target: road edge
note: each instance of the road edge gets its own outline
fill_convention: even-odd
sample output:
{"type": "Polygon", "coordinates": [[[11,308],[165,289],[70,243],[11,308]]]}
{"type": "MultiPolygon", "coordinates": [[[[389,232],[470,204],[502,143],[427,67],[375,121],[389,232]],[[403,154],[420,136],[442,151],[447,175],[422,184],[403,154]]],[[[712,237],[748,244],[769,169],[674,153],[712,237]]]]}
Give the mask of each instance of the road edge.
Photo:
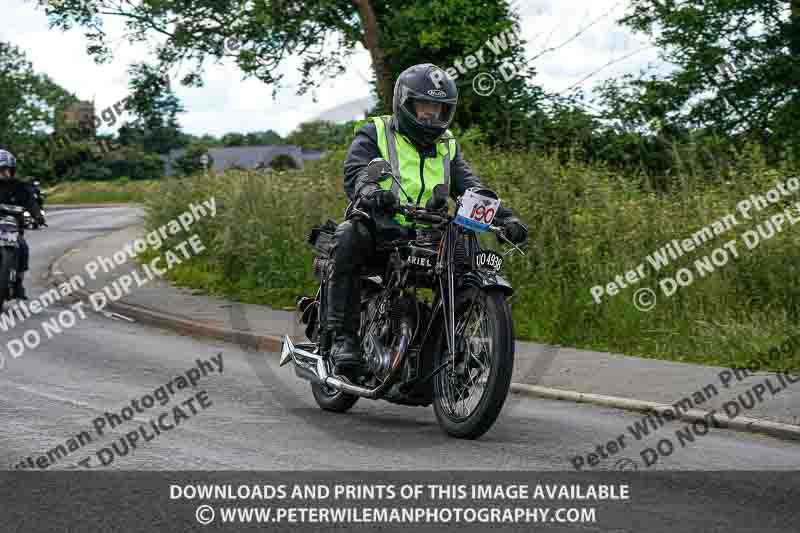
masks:
{"type": "Polygon", "coordinates": [[[46,204],[46,211],[51,210],[55,211],[68,210],[86,209],[107,208],[130,207],[142,207],[142,203],[131,202],[133,203],[107,203],[67,204],[46,204]]]}
{"type": "MultiPolygon", "coordinates": [[[[644,413],[656,413],[691,423],[703,421],[710,427],[750,433],[763,434],[782,439],[800,441],[800,426],[742,416],[733,419],[713,417],[711,411],[692,409],[675,415],[676,411],[673,406],[649,401],[613,396],[609,396],[512,382],[510,392],[527,396],[589,404],[644,413]]],[[[261,351],[280,352],[282,345],[281,337],[262,335],[225,328],[210,326],[150,308],[109,300],[105,308],[143,323],[182,334],[209,338],[242,345],[261,351]]],[[[52,263],[48,270],[48,282],[56,286],[69,280],[68,276],[60,269],[61,261],[73,251],[71,249],[52,263]]],[[[87,301],[92,293],[77,287],[72,293],[87,301]]],[[[77,246],[84,246],[93,239],[88,239],[77,246]]]]}

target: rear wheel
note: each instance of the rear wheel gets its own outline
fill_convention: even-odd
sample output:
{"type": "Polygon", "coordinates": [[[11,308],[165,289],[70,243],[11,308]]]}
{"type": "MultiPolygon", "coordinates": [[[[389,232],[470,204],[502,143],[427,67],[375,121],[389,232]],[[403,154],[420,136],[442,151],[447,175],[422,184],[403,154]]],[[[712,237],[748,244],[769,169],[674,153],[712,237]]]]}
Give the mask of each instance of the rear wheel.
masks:
{"type": "Polygon", "coordinates": [[[510,309],[501,291],[494,289],[484,290],[470,289],[458,295],[456,302],[456,355],[454,361],[449,360],[444,326],[436,354],[435,368],[444,367],[434,377],[434,410],[440,425],[446,433],[459,438],[475,439],[488,431],[497,419],[510,389],[514,354],[513,326],[510,309]]]}
{"type": "MultiPolygon", "coordinates": [[[[359,397],[354,395],[342,392],[325,385],[312,382],[311,386],[313,395],[318,405],[324,410],[334,412],[346,412],[355,404],[359,397]]],[[[320,329],[322,324],[320,313],[322,308],[317,301],[310,305],[315,307],[309,310],[309,319],[310,323],[307,332],[307,338],[318,345],[316,352],[319,353],[319,345],[323,340],[320,329]]]]}
{"type": "Polygon", "coordinates": [[[358,396],[342,392],[327,386],[315,383],[312,383],[312,393],[318,405],[325,410],[335,412],[344,412],[350,409],[356,402],[359,398],[358,396]]]}

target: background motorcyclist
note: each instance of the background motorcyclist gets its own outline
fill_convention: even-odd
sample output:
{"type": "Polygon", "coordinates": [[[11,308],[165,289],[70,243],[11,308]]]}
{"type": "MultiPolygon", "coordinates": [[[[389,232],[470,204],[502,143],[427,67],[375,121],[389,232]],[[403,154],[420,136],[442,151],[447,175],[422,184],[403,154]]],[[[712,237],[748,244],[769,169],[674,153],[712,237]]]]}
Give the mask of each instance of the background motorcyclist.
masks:
{"type": "Polygon", "coordinates": [[[36,201],[40,208],[43,208],[44,199],[45,193],[41,190],[39,181],[33,181],[32,186],[32,190],[36,201]]]}
{"type": "MultiPolygon", "coordinates": [[[[45,225],[44,219],[31,187],[26,183],[16,179],[16,158],[8,151],[0,149],[0,203],[3,203],[25,207],[39,224],[45,225]]],[[[24,238],[24,227],[21,215],[18,219],[18,225],[20,234],[16,285],[14,291],[17,299],[27,299],[23,283],[24,274],[29,268],[29,247],[24,238]]]]}
{"type": "MultiPolygon", "coordinates": [[[[393,115],[375,118],[359,129],[349,149],[344,166],[344,186],[346,194],[356,207],[369,213],[369,217],[351,216],[337,227],[332,255],[333,267],[330,274],[326,314],[327,332],[332,340],[331,354],[335,373],[353,378],[365,371],[365,363],[361,356],[358,335],[360,320],[360,276],[362,268],[369,263],[385,264],[386,258],[376,253],[379,242],[413,237],[413,230],[401,215],[396,214],[400,193],[408,203],[407,193],[415,203],[424,206],[438,183],[447,183],[451,198],[461,196],[468,188],[482,185],[462,156],[460,147],[448,130],[456,111],[458,92],[455,83],[445,71],[429,63],[411,67],[403,72],[396,81],[393,98],[393,115]],[[404,193],[386,176],[391,174],[398,178],[404,193]]],[[[527,228],[506,208],[501,207],[494,222],[503,226],[505,235],[515,244],[527,240],[527,228]]]]}

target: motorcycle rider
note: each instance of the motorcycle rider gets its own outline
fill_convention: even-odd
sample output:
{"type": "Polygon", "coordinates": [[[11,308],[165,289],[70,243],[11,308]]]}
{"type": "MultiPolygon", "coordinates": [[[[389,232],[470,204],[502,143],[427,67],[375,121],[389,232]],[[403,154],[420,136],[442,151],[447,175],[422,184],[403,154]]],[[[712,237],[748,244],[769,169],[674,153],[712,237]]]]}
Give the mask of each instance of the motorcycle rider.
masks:
{"type": "Polygon", "coordinates": [[[32,184],[32,190],[36,201],[40,208],[43,208],[44,198],[44,194],[41,190],[39,181],[34,181],[32,184]]]}
{"type": "MultiPolygon", "coordinates": [[[[46,224],[30,186],[16,178],[16,157],[7,150],[0,149],[0,203],[4,203],[23,207],[28,210],[41,226],[46,224]]],[[[19,246],[18,263],[16,283],[14,291],[17,299],[26,300],[27,296],[23,284],[24,273],[29,269],[29,247],[24,238],[22,219],[21,215],[18,219],[19,233],[19,246]]]]}
{"type": "MultiPolygon", "coordinates": [[[[326,310],[327,333],[332,341],[331,352],[335,373],[352,379],[365,372],[365,362],[361,356],[358,335],[360,320],[360,277],[362,266],[376,262],[385,264],[386,258],[376,254],[376,247],[380,242],[414,237],[411,224],[398,214],[400,188],[387,174],[393,175],[400,181],[406,202],[408,194],[417,205],[424,206],[430,201],[435,184],[446,183],[452,198],[460,197],[468,188],[482,185],[462,156],[460,147],[448,129],[457,108],[458,91],[454,81],[443,69],[431,64],[421,64],[410,67],[400,74],[394,87],[392,115],[372,118],[358,130],[348,152],[344,165],[344,189],[353,206],[368,213],[369,217],[359,216],[355,210],[350,210],[348,219],[336,228],[326,310]]],[[[517,244],[527,241],[527,228],[506,208],[500,207],[494,223],[503,226],[505,237],[517,244]]]]}

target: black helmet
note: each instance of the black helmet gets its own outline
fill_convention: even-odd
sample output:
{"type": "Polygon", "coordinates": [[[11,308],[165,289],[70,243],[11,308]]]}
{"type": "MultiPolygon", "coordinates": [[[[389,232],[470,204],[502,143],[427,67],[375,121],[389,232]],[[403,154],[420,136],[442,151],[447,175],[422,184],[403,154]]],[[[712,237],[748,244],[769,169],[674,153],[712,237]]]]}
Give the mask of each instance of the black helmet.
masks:
{"type": "Polygon", "coordinates": [[[410,138],[415,144],[423,146],[435,143],[445,132],[453,120],[458,100],[458,91],[454,81],[443,69],[431,64],[423,64],[410,67],[400,74],[395,85],[393,99],[393,111],[398,124],[399,131],[410,138]],[[427,120],[417,118],[416,102],[428,102],[442,104],[441,110],[432,114],[427,120]]]}
{"type": "Polygon", "coordinates": [[[0,169],[5,168],[9,168],[11,177],[15,177],[16,171],[16,159],[12,153],[4,149],[0,149],[0,169]]]}

